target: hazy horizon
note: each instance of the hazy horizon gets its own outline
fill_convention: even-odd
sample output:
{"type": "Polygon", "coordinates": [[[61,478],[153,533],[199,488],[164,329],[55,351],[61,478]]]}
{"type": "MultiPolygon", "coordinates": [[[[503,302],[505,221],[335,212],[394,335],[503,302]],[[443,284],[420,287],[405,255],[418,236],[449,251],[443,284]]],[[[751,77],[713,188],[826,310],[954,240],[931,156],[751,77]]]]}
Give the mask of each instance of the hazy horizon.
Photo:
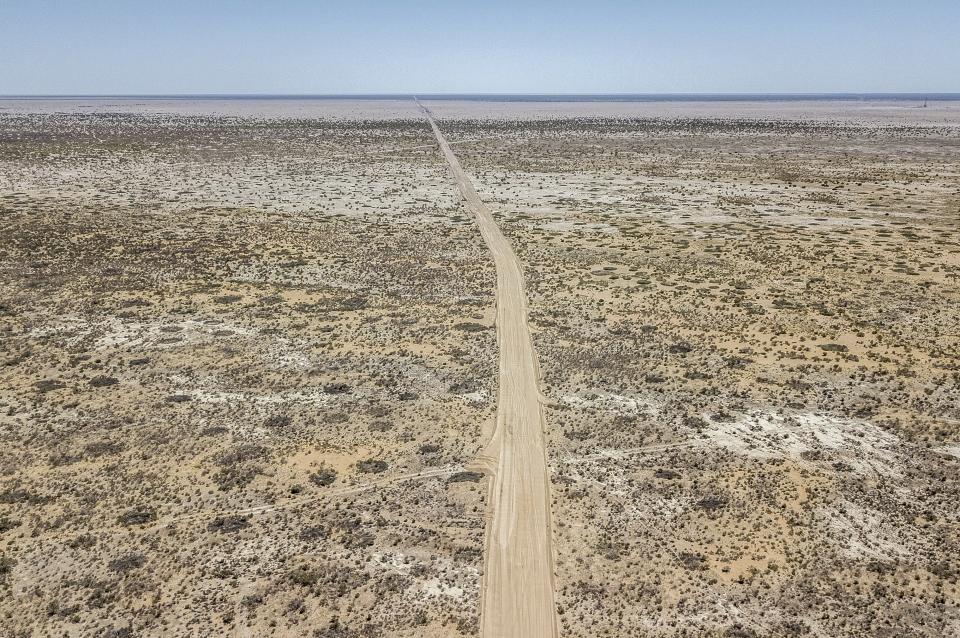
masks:
{"type": "Polygon", "coordinates": [[[411,99],[415,97],[433,100],[580,101],[754,101],[851,100],[908,100],[953,101],[960,100],[960,92],[884,92],[784,93],[544,93],[487,93],[483,92],[443,93],[405,92],[389,93],[359,93],[198,93],[88,94],[0,94],[0,99],[218,99],[309,99],[328,100],[345,99],[372,100],[411,99]]]}
{"type": "Polygon", "coordinates": [[[960,28],[960,5],[942,0],[913,3],[817,0],[803,5],[755,2],[717,3],[704,8],[688,1],[670,4],[600,0],[588,6],[535,2],[517,6],[500,1],[468,7],[432,2],[391,3],[375,1],[349,5],[295,1],[272,7],[245,1],[216,0],[199,6],[179,0],[161,5],[135,6],[112,0],[63,5],[45,0],[30,2],[16,0],[0,6],[0,52],[9,63],[0,68],[0,94],[7,96],[227,95],[500,94],[825,94],[960,93],[960,47],[955,46],[955,34],[960,28]]]}

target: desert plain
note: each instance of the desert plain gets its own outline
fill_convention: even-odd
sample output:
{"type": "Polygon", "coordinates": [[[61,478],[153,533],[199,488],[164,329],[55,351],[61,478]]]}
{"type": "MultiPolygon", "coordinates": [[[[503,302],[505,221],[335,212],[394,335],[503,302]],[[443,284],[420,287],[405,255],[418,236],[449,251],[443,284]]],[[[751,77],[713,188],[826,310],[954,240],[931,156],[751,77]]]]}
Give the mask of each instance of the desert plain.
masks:
{"type": "Polygon", "coordinates": [[[0,636],[496,636],[940,636],[960,634],[960,102],[859,101],[567,102],[412,99],[0,99],[0,636]]]}

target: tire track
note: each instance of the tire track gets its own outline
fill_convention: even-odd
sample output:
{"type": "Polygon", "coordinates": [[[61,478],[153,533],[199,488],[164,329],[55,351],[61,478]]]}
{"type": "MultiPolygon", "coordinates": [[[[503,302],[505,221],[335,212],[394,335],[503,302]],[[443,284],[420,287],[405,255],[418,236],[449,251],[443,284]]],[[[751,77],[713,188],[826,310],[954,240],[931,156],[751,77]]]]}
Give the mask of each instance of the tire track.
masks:
{"type": "Polygon", "coordinates": [[[522,266],[488,209],[483,203],[427,108],[416,100],[428,120],[467,207],[475,216],[483,238],[494,259],[497,273],[497,333],[499,353],[499,393],[496,425],[493,435],[477,459],[477,465],[490,477],[483,580],[481,587],[481,635],[487,638],[555,638],[558,634],[555,596],[550,487],[544,439],[544,421],[539,384],[540,371],[527,320],[527,301],[522,266]]]}

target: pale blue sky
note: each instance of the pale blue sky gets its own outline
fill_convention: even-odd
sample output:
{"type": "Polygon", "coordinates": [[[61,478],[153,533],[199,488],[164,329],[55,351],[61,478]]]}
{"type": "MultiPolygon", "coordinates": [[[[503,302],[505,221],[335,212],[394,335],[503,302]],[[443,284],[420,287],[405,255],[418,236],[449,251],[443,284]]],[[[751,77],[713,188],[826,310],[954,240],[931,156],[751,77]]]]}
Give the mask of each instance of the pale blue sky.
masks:
{"type": "Polygon", "coordinates": [[[691,0],[555,2],[355,0],[351,2],[240,0],[146,1],[0,0],[0,94],[233,93],[383,93],[502,92],[506,93],[811,92],[960,92],[960,0],[823,0],[695,2],[691,0]]]}

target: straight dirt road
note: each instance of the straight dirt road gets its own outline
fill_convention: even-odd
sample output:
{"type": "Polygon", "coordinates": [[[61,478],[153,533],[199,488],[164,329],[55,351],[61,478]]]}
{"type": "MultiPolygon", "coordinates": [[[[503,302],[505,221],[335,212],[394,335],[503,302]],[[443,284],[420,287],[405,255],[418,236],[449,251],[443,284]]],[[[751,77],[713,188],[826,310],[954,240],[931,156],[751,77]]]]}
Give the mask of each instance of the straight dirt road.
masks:
{"type": "Polygon", "coordinates": [[[479,197],[428,109],[418,102],[430,124],[467,206],[475,215],[483,238],[494,258],[497,274],[497,330],[499,353],[499,395],[496,427],[490,440],[480,456],[479,462],[490,478],[484,572],[481,593],[481,635],[487,638],[523,637],[532,638],[558,636],[555,600],[550,489],[544,439],[544,421],[539,383],[540,372],[527,321],[527,300],[521,264],[487,208],[479,197]]]}

